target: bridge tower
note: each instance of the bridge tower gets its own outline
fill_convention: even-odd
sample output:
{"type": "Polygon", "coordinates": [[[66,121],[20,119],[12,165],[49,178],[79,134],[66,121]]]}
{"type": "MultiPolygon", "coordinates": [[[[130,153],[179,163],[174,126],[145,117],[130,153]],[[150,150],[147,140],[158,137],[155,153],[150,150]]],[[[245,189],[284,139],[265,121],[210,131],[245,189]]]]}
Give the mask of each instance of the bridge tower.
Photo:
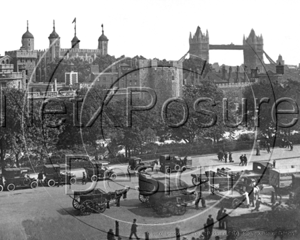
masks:
{"type": "Polygon", "coordinates": [[[259,36],[254,33],[256,32],[252,29],[247,39],[243,38],[244,56],[244,65],[247,66],[248,71],[251,71],[251,69],[256,69],[256,67],[258,68],[260,72],[264,72],[263,63],[264,63],[263,58],[263,52],[264,54],[263,47],[263,39],[262,35],[259,36]]]}
{"type": "Polygon", "coordinates": [[[190,57],[193,58],[199,57],[204,60],[209,61],[209,37],[208,32],[206,29],[206,34],[202,33],[202,32],[199,26],[198,26],[195,33],[193,37],[192,36],[191,32],[190,34],[189,41],[190,49],[189,54],[190,52],[190,57]]]}

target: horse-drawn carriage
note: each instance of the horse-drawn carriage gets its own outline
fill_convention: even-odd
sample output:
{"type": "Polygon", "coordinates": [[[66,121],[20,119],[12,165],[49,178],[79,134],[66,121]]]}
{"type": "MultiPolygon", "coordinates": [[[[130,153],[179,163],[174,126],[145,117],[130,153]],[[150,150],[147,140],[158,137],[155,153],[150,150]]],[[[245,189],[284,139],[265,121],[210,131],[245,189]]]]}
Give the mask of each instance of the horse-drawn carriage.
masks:
{"type": "Polygon", "coordinates": [[[106,193],[106,192],[99,188],[87,191],[75,191],[72,203],[74,209],[79,210],[82,214],[83,215],[90,215],[92,212],[97,213],[103,213],[106,209],[108,204],[112,201],[113,201],[118,205],[119,205],[120,197],[121,199],[122,195],[124,200],[127,196],[127,192],[130,190],[127,186],[126,188],[112,192],[110,192],[106,193]]]}
{"type": "Polygon", "coordinates": [[[195,199],[194,190],[190,190],[190,186],[186,183],[180,179],[175,177],[168,177],[164,174],[160,172],[146,171],[142,168],[138,170],[139,182],[139,197],[140,201],[148,204],[155,212],[161,216],[182,215],[186,212],[186,207],[188,203],[192,203],[195,199]]]}

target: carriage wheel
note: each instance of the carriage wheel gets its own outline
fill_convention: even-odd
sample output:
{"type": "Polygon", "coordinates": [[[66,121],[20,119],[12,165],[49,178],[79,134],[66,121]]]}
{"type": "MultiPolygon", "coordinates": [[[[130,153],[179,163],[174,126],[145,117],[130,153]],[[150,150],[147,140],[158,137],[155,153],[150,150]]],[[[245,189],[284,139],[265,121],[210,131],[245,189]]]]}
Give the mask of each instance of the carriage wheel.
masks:
{"type": "Polygon", "coordinates": [[[48,180],[48,183],[47,183],[49,187],[54,187],[55,185],[55,181],[52,179],[48,180]]]}
{"type": "Polygon", "coordinates": [[[87,200],[83,202],[80,207],[80,212],[81,210],[82,215],[90,215],[95,209],[94,210],[94,205],[92,201],[91,200],[87,200]]]}
{"type": "Polygon", "coordinates": [[[176,171],[179,171],[180,169],[180,167],[177,163],[174,167],[175,172],[176,171]]]}
{"type": "Polygon", "coordinates": [[[181,171],[185,171],[186,170],[186,166],[182,166],[181,171]]]}
{"type": "Polygon", "coordinates": [[[2,187],[4,186],[0,185],[0,192],[2,192],[4,188],[2,187]]]}
{"type": "Polygon", "coordinates": [[[74,196],[72,204],[74,208],[74,209],[79,210],[80,210],[80,201],[79,203],[80,197],[78,196],[74,196]]]}
{"type": "Polygon", "coordinates": [[[149,196],[146,196],[139,194],[139,198],[140,202],[145,203],[149,201],[149,196]]]}
{"type": "Polygon", "coordinates": [[[101,213],[105,212],[106,208],[107,208],[107,204],[106,199],[102,198],[101,198],[99,202],[100,203],[95,204],[95,210],[97,213],[101,213]]]}
{"type": "Polygon", "coordinates": [[[33,181],[33,183],[32,181],[30,185],[31,189],[32,189],[36,188],[38,185],[39,184],[35,181],[33,181]]]}
{"type": "Polygon", "coordinates": [[[15,185],[12,183],[11,183],[7,186],[7,190],[10,191],[14,191],[15,189],[15,185]]]}
{"type": "Polygon", "coordinates": [[[168,166],[166,169],[166,173],[170,174],[171,172],[171,170],[168,166]]]}
{"type": "Polygon", "coordinates": [[[115,180],[117,177],[118,176],[114,173],[112,173],[110,177],[111,180],[115,180]]]}
{"type": "Polygon", "coordinates": [[[70,179],[70,184],[72,185],[76,184],[76,179],[77,178],[73,177],[71,178],[70,179]]]}
{"type": "Polygon", "coordinates": [[[98,179],[99,178],[95,175],[94,174],[91,178],[92,183],[93,182],[96,182],[98,179]]]}
{"type": "Polygon", "coordinates": [[[240,200],[239,200],[235,198],[232,202],[232,206],[234,209],[240,206],[241,203],[240,200]]]}
{"type": "Polygon", "coordinates": [[[195,186],[199,184],[200,182],[198,177],[193,177],[192,180],[193,185],[195,186]]]}

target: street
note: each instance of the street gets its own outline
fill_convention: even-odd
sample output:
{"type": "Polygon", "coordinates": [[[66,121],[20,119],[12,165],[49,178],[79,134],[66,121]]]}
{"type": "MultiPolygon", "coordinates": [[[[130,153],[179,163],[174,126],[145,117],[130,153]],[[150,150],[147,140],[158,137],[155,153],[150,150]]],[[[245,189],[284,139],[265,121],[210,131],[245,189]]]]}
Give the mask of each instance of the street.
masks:
{"type": "MultiPolygon", "coordinates": [[[[111,227],[115,233],[115,221],[119,221],[119,234],[122,239],[127,239],[130,233],[130,229],[133,219],[137,219],[138,229],[137,233],[140,238],[145,238],[145,232],[149,232],[151,239],[175,239],[175,228],[178,227],[182,236],[186,235],[189,240],[192,237],[199,237],[202,231],[203,226],[210,213],[215,220],[220,206],[220,202],[218,197],[212,195],[208,192],[203,193],[207,200],[207,207],[195,210],[194,206],[187,206],[187,212],[182,216],[174,216],[162,218],[157,215],[152,209],[138,200],[138,191],[135,189],[138,184],[138,180],[136,176],[132,176],[129,180],[118,175],[116,182],[102,181],[98,182],[98,187],[107,192],[122,189],[126,186],[131,187],[126,200],[121,199],[121,206],[117,208],[114,204],[102,214],[97,214],[93,213],[88,216],[82,216],[79,211],[72,208],[72,198],[65,193],[70,186],[58,187],[39,187],[35,189],[19,189],[9,193],[5,191],[0,193],[1,209],[1,215],[6,217],[0,219],[0,239],[28,239],[32,240],[45,239],[86,239],[90,240],[97,239],[106,239],[107,232],[111,227]]],[[[295,146],[293,152],[286,149],[278,148],[274,149],[269,155],[266,151],[261,151],[261,156],[250,155],[252,151],[236,152],[233,153],[234,163],[220,163],[217,159],[217,155],[196,156],[192,157],[193,161],[194,170],[187,170],[182,174],[181,179],[192,185],[191,178],[191,173],[198,173],[199,171],[196,166],[207,166],[213,169],[225,167],[238,171],[252,168],[252,161],[264,161],[270,159],[287,158],[291,158],[299,156],[300,146],[295,146]],[[247,154],[249,162],[247,167],[238,166],[240,153],[247,154]]],[[[232,209],[228,208],[227,211],[232,216],[244,213],[249,213],[251,209],[245,208],[232,209]]],[[[74,185],[72,185],[70,190],[82,190],[90,186],[90,182],[85,185],[78,182],[74,185]]],[[[224,239],[226,231],[217,229],[218,223],[215,223],[214,233],[224,239]]],[[[269,206],[261,205],[261,211],[269,210],[269,206]]],[[[113,167],[122,168],[128,168],[122,164],[113,167]]],[[[269,196],[266,195],[263,201],[269,201],[269,196]]]]}

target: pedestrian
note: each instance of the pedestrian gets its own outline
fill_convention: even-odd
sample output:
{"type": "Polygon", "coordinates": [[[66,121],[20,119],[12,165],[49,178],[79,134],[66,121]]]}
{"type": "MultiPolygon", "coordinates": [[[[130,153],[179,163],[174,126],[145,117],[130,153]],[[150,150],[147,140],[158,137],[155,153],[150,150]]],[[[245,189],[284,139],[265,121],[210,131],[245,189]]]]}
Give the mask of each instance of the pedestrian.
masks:
{"type": "Polygon", "coordinates": [[[201,200],[201,204],[203,208],[206,208],[206,202],[205,198],[202,197],[201,200]]]}
{"type": "Polygon", "coordinates": [[[214,223],[214,218],[213,220],[212,215],[209,215],[206,223],[208,228],[208,233],[209,239],[212,235],[214,223]]]}
{"type": "Polygon", "coordinates": [[[57,186],[58,188],[61,184],[61,177],[58,169],[57,172],[57,177],[58,181],[57,186]]]}
{"type": "Polygon", "coordinates": [[[41,186],[43,179],[43,172],[39,172],[38,177],[38,182],[41,186]]]}
{"type": "Polygon", "coordinates": [[[226,164],[227,162],[228,155],[226,151],[224,154],[224,159],[226,164]]]}
{"type": "Polygon", "coordinates": [[[209,240],[209,234],[207,224],[204,224],[204,232],[202,232],[202,236],[204,239],[205,240],[209,240]]]}
{"type": "Polygon", "coordinates": [[[286,230],[284,229],[279,227],[275,229],[275,232],[273,240],[274,238],[274,240],[278,237],[282,240],[283,240],[283,232],[286,230]]]}
{"type": "Polygon", "coordinates": [[[83,175],[82,180],[82,185],[85,184],[86,184],[86,176],[85,172],[82,172],[83,175]]]}
{"type": "Polygon", "coordinates": [[[259,210],[261,203],[261,198],[259,197],[256,201],[255,208],[250,212],[258,211],[259,211],[259,210]]]}
{"type": "Polygon", "coordinates": [[[222,229],[225,229],[226,231],[227,227],[227,220],[228,216],[226,212],[226,209],[224,209],[222,215],[222,221],[221,219],[222,223],[222,229]]]}
{"type": "Polygon", "coordinates": [[[219,229],[223,229],[222,222],[222,217],[224,209],[225,208],[221,207],[217,214],[217,219],[219,223],[219,229]]]}
{"type": "Polygon", "coordinates": [[[249,193],[250,206],[251,204],[252,206],[253,208],[254,206],[254,198],[255,200],[254,192],[254,188],[252,188],[249,193]]]}
{"type": "Polygon", "coordinates": [[[244,156],[244,165],[247,166],[247,158],[245,153],[244,156]]]}
{"type": "Polygon", "coordinates": [[[267,143],[267,152],[270,153],[270,143],[267,143]]]}
{"type": "Polygon", "coordinates": [[[107,234],[107,240],[114,240],[115,238],[115,237],[114,233],[112,229],[110,229],[107,234]]]}
{"type": "Polygon", "coordinates": [[[229,162],[233,162],[232,154],[233,153],[229,152],[229,162]]]}
{"type": "Polygon", "coordinates": [[[198,185],[196,187],[195,191],[196,195],[195,202],[195,209],[197,209],[198,211],[199,207],[200,206],[198,206],[201,199],[201,185],[199,182],[198,185]]]}
{"type": "Polygon", "coordinates": [[[250,205],[249,195],[248,197],[248,193],[246,190],[243,195],[244,195],[246,200],[246,205],[248,209],[250,205]]]}
{"type": "Polygon", "coordinates": [[[244,158],[242,154],[240,157],[240,161],[239,166],[242,165],[243,167],[244,158]]]}
{"type": "Polygon", "coordinates": [[[290,150],[293,151],[293,144],[290,140],[290,150]]]}
{"type": "Polygon", "coordinates": [[[135,220],[134,218],[133,223],[131,227],[131,232],[129,238],[130,239],[132,239],[132,235],[133,235],[137,238],[135,239],[139,239],[137,235],[137,229],[136,218],[135,220]]]}

